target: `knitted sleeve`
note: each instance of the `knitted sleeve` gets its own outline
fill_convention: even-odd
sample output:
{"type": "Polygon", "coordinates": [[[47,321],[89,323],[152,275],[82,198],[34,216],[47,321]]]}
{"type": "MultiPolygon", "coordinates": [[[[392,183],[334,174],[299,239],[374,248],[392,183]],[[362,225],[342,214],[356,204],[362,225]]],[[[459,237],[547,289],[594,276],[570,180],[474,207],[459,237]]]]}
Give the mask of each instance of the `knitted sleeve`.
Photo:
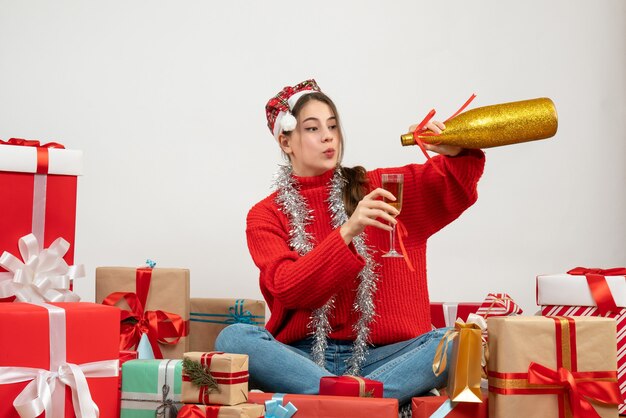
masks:
{"type": "Polygon", "coordinates": [[[381,183],[380,177],[382,173],[405,173],[404,185],[403,206],[398,219],[405,224],[409,234],[406,241],[408,245],[417,245],[423,243],[433,234],[457,218],[477,200],[477,184],[483,172],[485,159],[482,150],[465,150],[457,156],[451,157],[437,155],[424,164],[411,164],[403,167],[379,169],[370,173],[371,184],[375,187],[380,187],[381,183]],[[434,165],[438,167],[442,174],[437,171],[434,165]]]}
{"type": "Polygon", "coordinates": [[[353,246],[346,245],[337,228],[305,255],[301,256],[288,246],[289,233],[277,210],[266,202],[261,202],[249,211],[247,221],[247,239],[249,250],[255,263],[260,270],[260,283],[261,289],[268,292],[287,309],[315,309],[320,307],[341,288],[351,285],[365,262],[356,252],[353,246]]]}

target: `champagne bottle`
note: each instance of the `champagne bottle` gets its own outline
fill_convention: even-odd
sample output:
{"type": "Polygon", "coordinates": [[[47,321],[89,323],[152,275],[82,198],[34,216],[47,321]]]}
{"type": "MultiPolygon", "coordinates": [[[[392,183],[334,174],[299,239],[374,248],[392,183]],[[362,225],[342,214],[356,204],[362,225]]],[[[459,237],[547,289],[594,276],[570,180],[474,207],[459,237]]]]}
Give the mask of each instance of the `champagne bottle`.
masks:
{"type": "MultiPolygon", "coordinates": [[[[472,109],[458,115],[446,122],[446,128],[440,135],[433,135],[429,130],[424,130],[418,133],[418,138],[425,143],[451,145],[467,148],[488,148],[543,139],[554,136],[557,130],[557,114],[553,101],[548,98],[538,98],[534,99],[487,106],[472,109]]],[[[401,142],[403,146],[413,145],[417,143],[413,133],[401,134],[401,142]]]]}

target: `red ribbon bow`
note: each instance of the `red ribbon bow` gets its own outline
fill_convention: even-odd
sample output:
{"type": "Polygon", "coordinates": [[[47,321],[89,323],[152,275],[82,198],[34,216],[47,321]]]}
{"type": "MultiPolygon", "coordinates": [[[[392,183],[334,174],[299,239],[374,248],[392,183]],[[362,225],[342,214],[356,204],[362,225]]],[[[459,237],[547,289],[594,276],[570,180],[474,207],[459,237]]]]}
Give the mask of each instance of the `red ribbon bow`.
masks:
{"type": "Polygon", "coordinates": [[[129,350],[137,345],[143,333],[147,335],[156,359],[164,358],[159,347],[159,343],[173,345],[178,343],[180,339],[187,334],[186,324],[179,315],[159,310],[153,311],[144,311],[150,286],[152,268],[137,268],[136,293],[130,292],[113,292],[103,300],[102,304],[114,306],[120,299],[125,298],[130,310],[122,310],[121,319],[122,323],[121,327],[120,350],[129,350]]]}
{"type": "MultiPolygon", "coordinates": [[[[436,112],[435,109],[431,109],[431,110],[421,122],[417,126],[413,132],[413,137],[422,152],[429,162],[431,159],[430,155],[428,154],[424,144],[420,137],[421,136],[434,136],[439,135],[425,128],[426,124],[433,118],[436,112]]],[[[459,114],[473,101],[476,96],[475,94],[472,94],[468,100],[452,115],[445,120],[444,124],[459,114]]],[[[439,167],[433,164],[436,171],[443,176],[443,172],[439,168],[439,167]]]]}
{"type": "Polygon", "coordinates": [[[555,385],[560,387],[567,391],[568,396],[571,409],[574,417],[587,418],[596,417],[600,418],[600,416],[592,406],[588,399],[603,403],[616,405],[623,402],[619,387],[615,382],[607,381],[597,381],[585,378],[594,378],[594,372],[573,372],[563,367],[559,367],[557,371],[537,363],[531,362],[528,371],[528,381],[530,384],[545,385],[555,385]],[[575,375],[582,379],[577,381],[575,375]]]}
{"type": "Polygon", "coordinates": [[[120,350],[129,350],[137,345],[140,339],[142,334],[146,333],[156,359],[164,358],[157,343],[175,345],[185,334],[185,325],[181,316],[171,313],[159,310],[153,311],[144,311],[143,305],[136,294],[131,292],[115,292],[106,297],[102,303],[113,306],[124,297],[131,310],[122,310],[121,321],[122,321],[121,330],[120,350]],[[132,319],[134,321],[126,321],[132,319]]]}
{"type": "Polygon", "coordinates": [[[567,274],[576,275],[584,275],[586,279],[593,298],[598,308],[599,313],[603,315],[609,312],[617,312],[618,308],[606,280],[605,276],[609,276],[626,275],[626,268],[620,267],[606,269],[579,267],[577,267],[568,271],[567,274]]]}
{"type": "Polygon", "coordinates": [[[36,172],[39,174],[47,174],[48,170],[48,149],[51,148],[64,149],[65,147],[61,144],[53,142],[42,144],[37,140],[29,140],[18,138],[11,138],[7,141],[0,140],[0,144],[19,146],[37,147],[37,167],[36,172]]]}

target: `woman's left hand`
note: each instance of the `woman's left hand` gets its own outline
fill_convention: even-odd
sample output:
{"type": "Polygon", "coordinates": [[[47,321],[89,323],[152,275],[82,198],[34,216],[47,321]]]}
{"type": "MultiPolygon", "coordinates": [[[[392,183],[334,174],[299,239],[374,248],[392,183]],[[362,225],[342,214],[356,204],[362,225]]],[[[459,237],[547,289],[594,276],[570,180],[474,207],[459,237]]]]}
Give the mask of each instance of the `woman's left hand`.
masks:
{"type": "MultiPolygon", "coordinates": [[[[432,144],[424,143],[426,150],[434,152],[443,155],[451,156],[455,156],[459,154],[463,149],[461,147],[450,145],[436,145],[432,144]]],[[[444,122],[432,120],[427,123],[425,127],[429,130],[439,135],[445,128],[444,122]]],[[[409,127],[409,132],[413,132],[418,125],[416,124],[409,127]]]]}

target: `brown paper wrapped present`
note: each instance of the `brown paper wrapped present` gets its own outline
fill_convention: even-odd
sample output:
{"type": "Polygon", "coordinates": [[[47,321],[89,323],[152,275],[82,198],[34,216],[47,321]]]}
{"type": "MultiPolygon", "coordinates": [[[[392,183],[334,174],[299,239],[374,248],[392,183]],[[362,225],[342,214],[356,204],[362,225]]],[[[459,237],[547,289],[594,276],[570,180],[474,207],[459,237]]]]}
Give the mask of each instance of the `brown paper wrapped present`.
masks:
{"type": "Polygon", "coordinates": [[[264,416],[264,406],[262,405],[245,403],[233,406],[213,405],[208,406],[202,405],[186,405],[182,407],[178,413],[177,418],[260,418],[264,416]]]}
{"type": "Polygon", "coordinates": [[[197,351],[206,352],[215,350],[215,341],[220,331],[229,325],[236,323],[243,323],[261,326],[265,326],[265,302],[261,300],[214,298],[191,298],[190,303],[190,312],[189,351],[197,351]]]}
{"type": "Polygon", "coordinates": [[[115,305],[122,309],[122,337],[119,350],[132,350],[136,347],[142,334],[147,334],[155,358],[164,358],[181,359],[188,348],[189,292],[189,269],[166,268],[98,267],[96,271],[96,302],[115,305]]]}
{"type": "Polygon", "coordinates": [[[236,405],[248,401],[248,355],[214,352],[189,352],[184,354],[181,396],[182,403],[230,405],[236,405]]]}
{"type": "Polygon", "coordinates": [[[524,418],[565,417],[618,417],[617,406],[622,400],[617,383],[616,336],[616,325],[614,319],[591,317],[493,317],[488,319],[489,347],[488,373],[489,379],[489,417],[524,418]]]}

